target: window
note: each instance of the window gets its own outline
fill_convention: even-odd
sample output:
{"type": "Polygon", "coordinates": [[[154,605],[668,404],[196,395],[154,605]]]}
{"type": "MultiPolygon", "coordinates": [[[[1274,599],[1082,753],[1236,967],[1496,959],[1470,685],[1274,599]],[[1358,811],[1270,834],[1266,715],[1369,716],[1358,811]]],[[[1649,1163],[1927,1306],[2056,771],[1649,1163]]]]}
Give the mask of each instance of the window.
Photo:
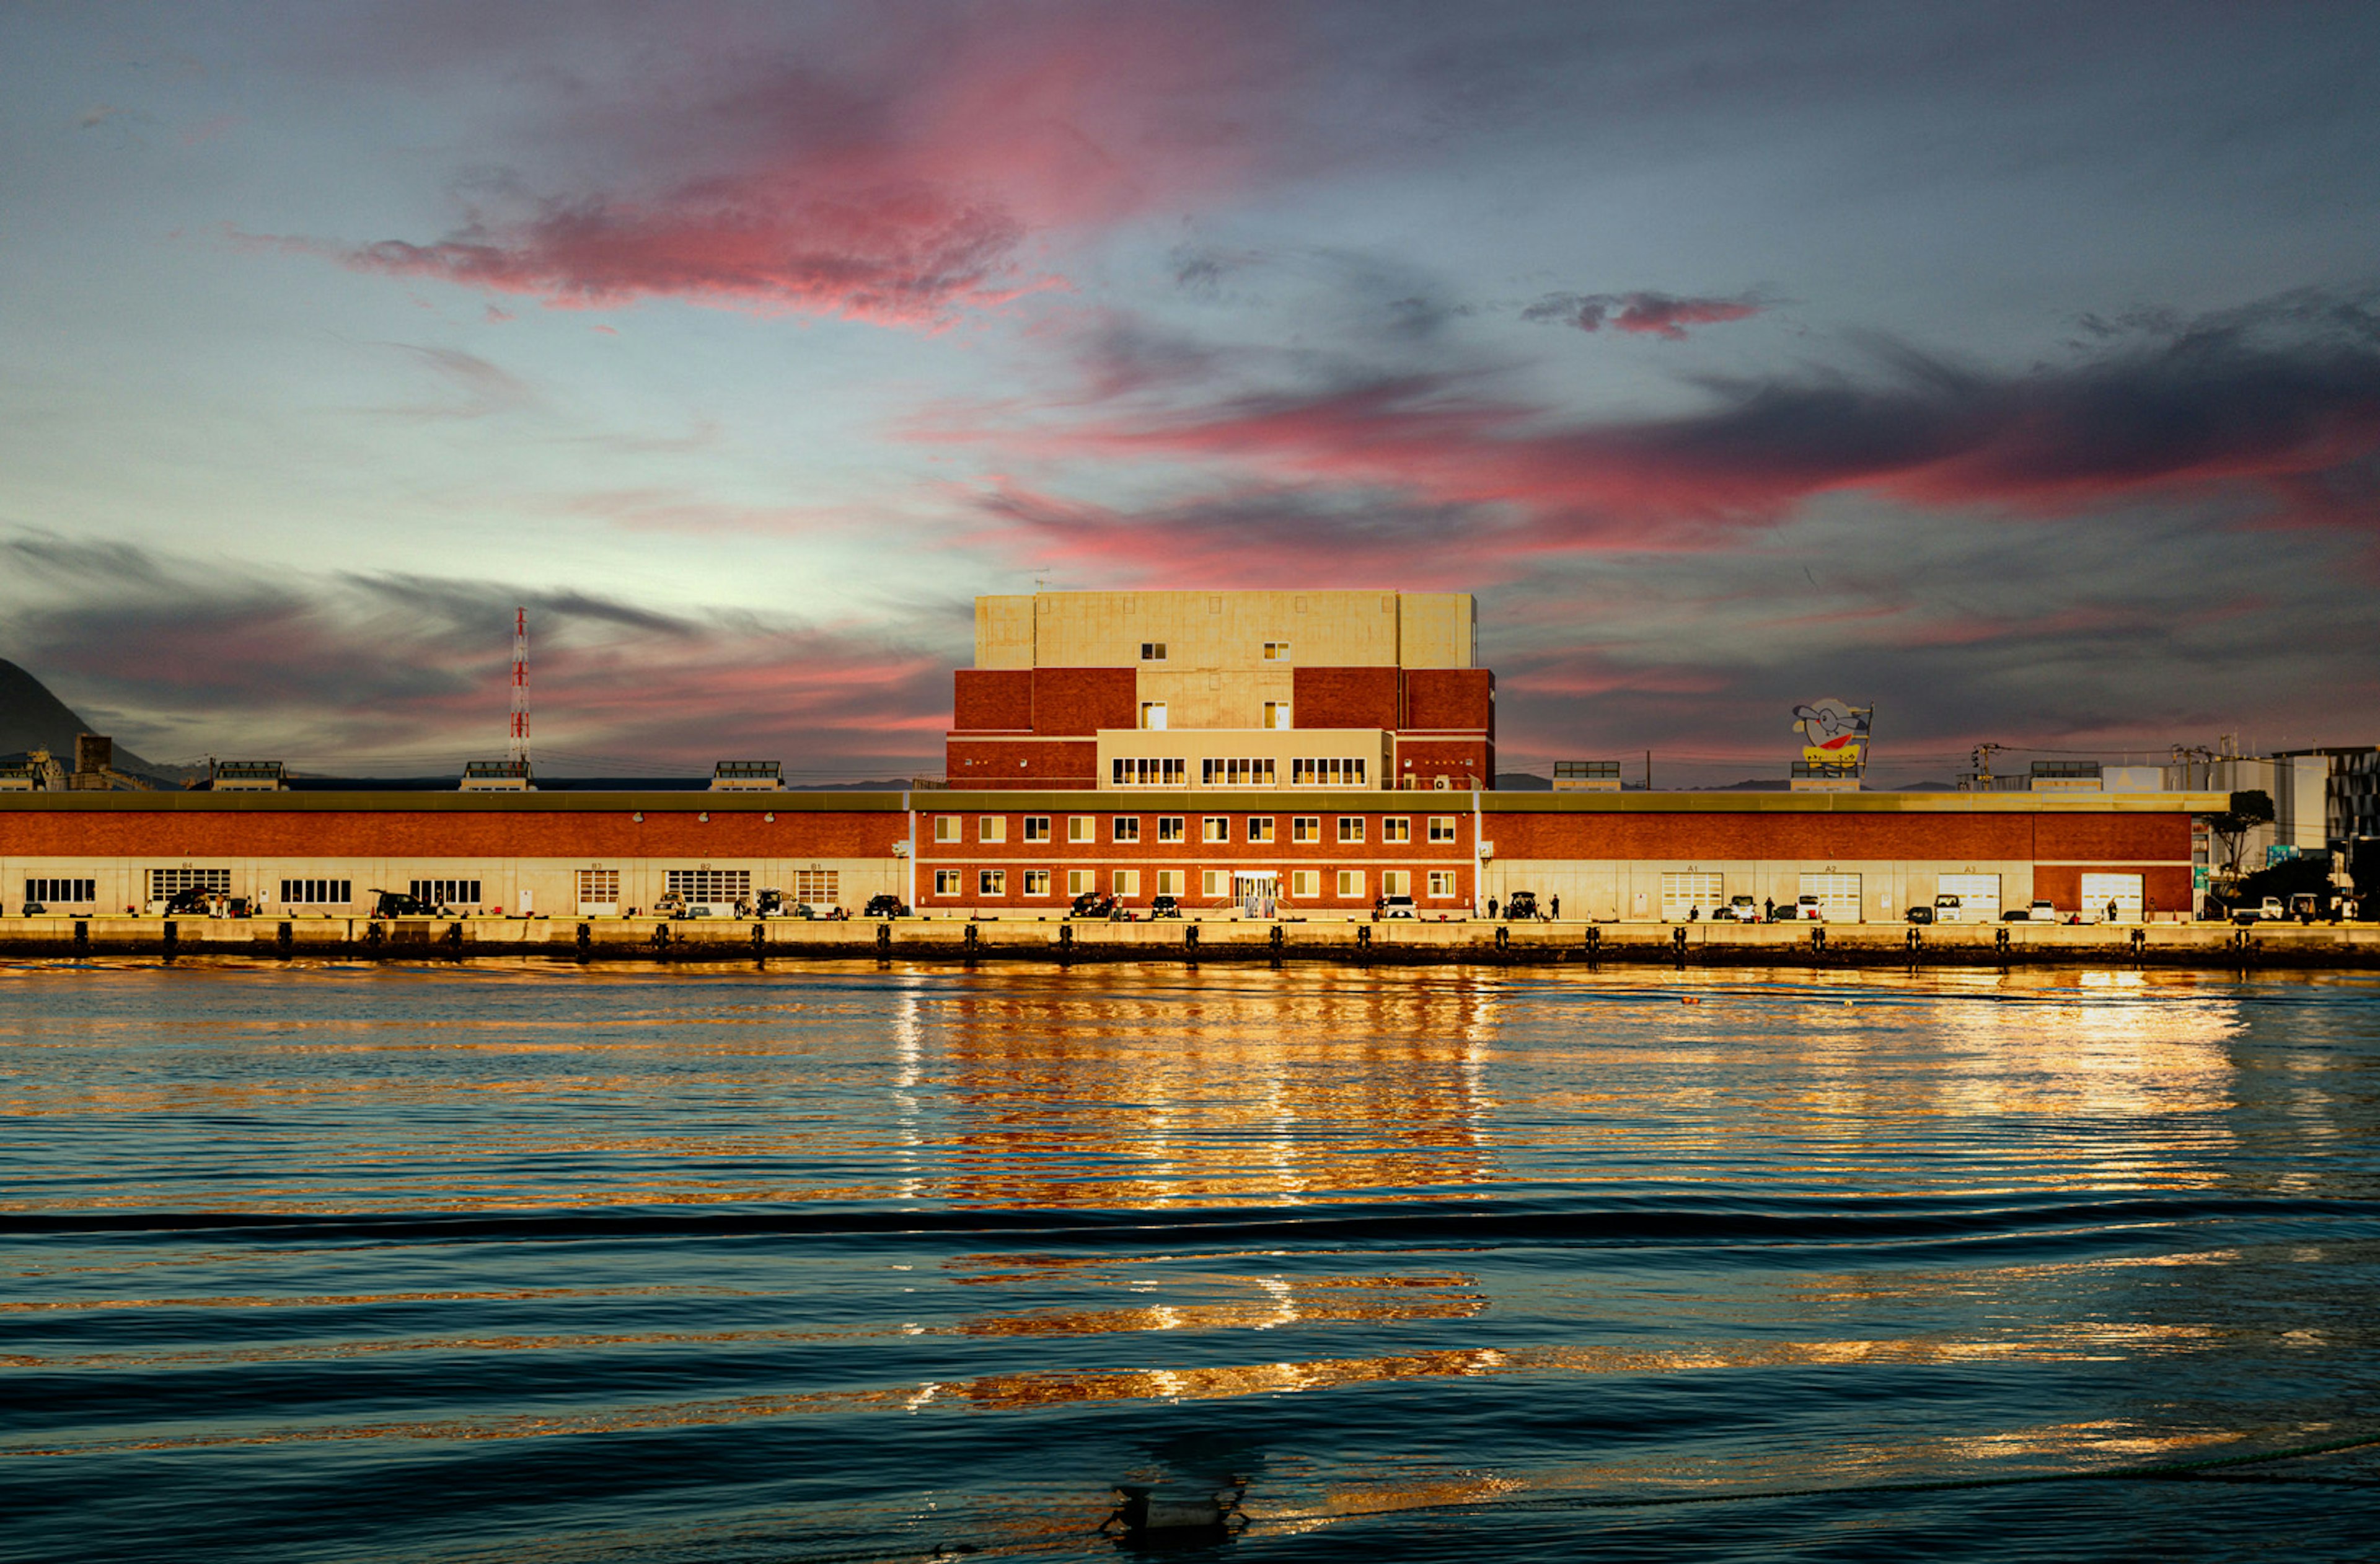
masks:
{"type": "Polygon", "coordinates": [[[1268,641],[1263,644],[1262,657],[1264,661],[1288,661],[1291,658],[1291,643],[1286,641],[1268,641]]]}
{"type": "Polygon", "coordinates": [[[67,903],[95,902],[95,879],[45,878],[26,879],[24,900],[28,903],[46,904],[54,903],[67,903]]]}
{"type": "Polygon", "coordinates": [[[1112,893],[1120,897],[1137,896],[1140,887],[1140,872],[1135,869],[1118,869],[1112,873],[1112,893]]]}
{"type": "Polygon", "coordinates": [[[1184,871],[1175,869],[1157,870],[1156,879],[1156,892],[1160,895],[1171,895],[1178,897],[1183,894],[1185,877],[1184,871]]]}
{"type": "Polygon", "coordinates": [[[230,873],[228,869],[181,868],[153,868],[148,871],[149,899],[157,900],[167,898],[184,890],[196,889],[228,893],[230,890],[230,873]]]}
{"type": "MultiPolygon", "coordinates": [[[[351,902],[351,881],[344,879],[285,879],[280,881],[280,901],[285,904],[344,904],[351,902]]],[[[415,881],[415,895],[422,900],[443,902],[444,898],[423,897],[419,888],[430,882],[415,881]]]]}
{"type": "Polygon", "coordinates": [[[1430,817],[1428,820],[1428,840],[1432,843],[1451,843],[1457,841],[1458,817],[1430,817]]]}
{"type": "Polygon", "coordinates": [[[1292,842],[1302,843],[1313,843],[1321,841],[1319,817],[1293,817],[1292,842]]]}
{"type": "Polygon", "coordinates": [[[1115,843],[1136,843],[1141,840],[1140,818],[1135,816],[1112,817],[1111,840],[1115,843]]]}
{"type": "MultiPolygon", "coordinates": [[[[481,882],[477,879],[442,879],[414,880],[410,882],[410,892],[416,899],[436,905],[455,906],[476,905],[481,902],[481,882]]],[[[344,896],[328,900],[346,900],[344,896]]],[[[283,901],[292,900],[285,894],[283,901]]]]}
{"type": "Polygon", "coordinates": [[[1111,786],[1167,786],[1179,787],[1186,784],[1186,758],[1117,758],[1111,760],[1111,786]]]}
{"type": "Polygon", "coordinates": [[[1050,894],[1051,883],[1051,871],[1047,869],[1024,870],[1022,878],[1022,895],[1028,897],[1046,897],[1050,894]]]}
{"type": "Polygon", "coordinates": [[[1146,642],[1141,644],[1140,657],[1143,661],[1167,661],[1167,645],[1162,642],[1146,642]]]}
{"type": "Polygon", "coordinates": [[[620,903],[620,871],[613,869],[581,869],[575,872],[577,908],[583,913],[604,907],[616,908],[620,903]]]}
{"type": "Polygon", "coordinates": [[[1051,840],[1051,821],[1050,817],[1035,817],[1029,816],[1023,818],[1023,840],[1028,843],[1045,843],[1051,840]]]}
{"type": "Polygon", "coordinates": [[[1433,898],[1443,899],[1454,897],[1457,893],[1456,886],[1457,879],[1456,872],[1451,870],[1434,870],[1429,872],[1427,879],[1428,895],[1433,898]]]}
{"type": "Polygon", "coordinates": [[[664,872],[665,890],[690,902],[707,903],[740,901],[749,897],[751,872],[747,869],[724,870],[713,869],[673,869],[664,872]]]}
{"type": "Polygon", "coordinates": [[[1412,839],[1410,818],[1387,818],[1382,820],[1380,840],[1384,843],[1409,843],[1412,839]]]}
{"type": "Polygon", "coordinates": [[[1096,891],[1097,874],[1095,870],[1082,869],[1070,869],[1067,874],[1066,892],[1071,896],[1076,896],[1096,891]]]}
{"type": "Polygon", "coordinates": [[[1165,730],[1168,725],[1168,708],[1165,702],[1148,701],[1139,704],[1139,727],[1146,730],[1165,730]]]}
{"type": "Polygon", "coordinates": [[[1158,819],[1158,842],[1162,843],[1182,843],[1186,841],[1186,819],[1183,817],[1172,817],[1160,816],[1158,819]]]}
{"type": "Polygon", "coordinates": [[[1096,817],[1076,816],[1069,818],[1068,842],[1078,843],[1096,843],[1096,817]]]}
{"type": "Polygon", "coordinates": [[[935,871],[934,891],[937,896],[955,897],[962,894],[962,871],[954,869],[939,869],[935,871]]]}
{"type": "Polygon", "coordinates": [[[1380,877],[1380,893],[1386,897],[1401,896],[1411,897],[1411,872],[1404,870],[1384,870],[1380,877]]]}
{"type": "Polygon", "coordinates": [[[793,875],[794,900],[797,903],[817,905],[831,905],[839,903],[839,870],[813,869],[796,869],[793,875]]]}
{"type": "Polygon", "coordinates": [[[961,841],[961,818],[954,816],[938,816],[934,821],[934,842],[943,843],[955,843],[961,841]]]}
{"type": "Polygon", "coordinates": [[[1320,895],[1319,887],[1320,878],[1319,871],[1305,869],[1292,871],[1291,877],[1292,895],[1300,898],[1313,898],[1320,895]]]}
{"type": "Polygon", "coordinates": [[[1367,787],[1367,762],[1362,758],[1315,758],[1292,759],[1292,784],[1301,786],[1367,787]]]}
{"type": "Polygon", "coordinates": [[[1361,843],[1365,841],[1365,819],[1361,817],[1339,817],[1337,822],[1337,840],[1342,843],[1361,843]]]}
{"type": "Polygon", "coordinates": [[[1005,895],[1005,871],[998,869],[983,869],[978,871],[978,895],[984,897],[1002,897],[1005,895]]]}
{"type": "Polygon", "coordinates": [[[1005,842],[1005,817],[979,817],[978,825],[978,843],[993,843],[1005,842]]]}
{"type": "Polygon", "coordinates": [[[1245,786],[1268,787],[1275,785],[1275,760],[1270,758],[1209,758],[1202,760],[1202,786],[1245,786]]]}
{"type": "Polygon", "coordinates": [[[1231,840],[1229,817],[1206,817],[1203,821],[1202,841],[1211,843],[1226,843],[1231,840]]]}
{"type": "Polygon", "coordinates": [[[1337,894],[1342,898],[1361,898],[1364,893],[1364,873],[1359,870],[1340,870],[1337,874],[1337,894]]]}
{"type": "Polygon", "coordinates": [[[1249,817],[1247,820],[1247,841],[1253,843],[1266,843],[1275,842],[1275,822],[1271,817],[1249,817]]]}
{"type": "Polygon", "coordinates": [[[1291,708],[1289,702],[1274,701],[1263,702],[1263,726],[1267,729],[1288,729],[1292,727],[1291,708]]]}
{"type": "Polygon", "coordinates": [[[1219,898],[1228,895],[1230,887],[1228,871],[1208,869],[1202,871],[1202,894],[1208,898],[1219,898]]]}

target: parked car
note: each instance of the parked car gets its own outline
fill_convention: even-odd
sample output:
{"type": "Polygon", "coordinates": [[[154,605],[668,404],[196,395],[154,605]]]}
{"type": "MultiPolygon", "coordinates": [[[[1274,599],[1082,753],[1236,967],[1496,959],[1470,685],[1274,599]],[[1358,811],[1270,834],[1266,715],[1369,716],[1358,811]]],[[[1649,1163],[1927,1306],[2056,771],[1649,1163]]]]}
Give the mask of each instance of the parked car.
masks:
{"type": "Polygon", "coordinates": [[[22,904],[20,915],[27,917],[45,915],[46,912],[45,904],[37,902],[28,901],[22,904]]]}
{"type": "Polygon", "coordinates": [[[1510,892],[1503,908],[1503,916],[1508,921],[1536,919],[1539,915],[1537,901],[1534,891],[1523,890],[1510,892]]]}
{"type": "Polygon", "coordinates": [[[1739,894],[1730,898],[1726,904],[1713,910],[1711,916],[1714,921],[1724,920],[1756,924],[1762,920],[1760,905],[1755,898],[1747,894],[1739,894]]]}
{"type": "Polygon", "coordinates": [[[2055,924],[2058,921],[2055,904],[2046,900],[2034,900],[2024,909],[2010,908],[2002,913],[2002,922],[2036,922],[2055,924]]]}
{"type": "Polygon", "coordinates": [[[426,917],[452,915],[451,912],[408,893],[384,890],[375,890],[372,893],[376,898],[370,916],[382,919],[404,917],[426,917]]]}
{"type": "Polygon", "coordinates": [[[1113,897],[1103,895],[1096,891],[1086,891],[1076,896],[1071,905],[1068,914],[1069,917],[1103,919],[1111,917],[1117,909],[1118,904],[1113,897]]]}
{"type": "Polygon", "coordinates": [[[2239,907],[2233,909],[2233,921],[2239,925],[2246,925],[2260,921],[2286,921],[2287,914],[2279,898],[2267,895],[2255,908],[2239,907]]]}
{"type": "Polygon", "coordinates": [[[862,915],[869,920],[909,916],[911,909],[901,902],[897,896],[888,892],[876,894],[865,905],[862,915]]]}
{"type": "Polygon", "coordinates": [[[1825,916],[1819,897],[1814,894],[1803,894],[1790,906],[1779,906],[1779,917],[1799,921],[1825,921],[1825,916]]]}
{"type": "Polygon", "coordinates": [[[1905,913],[1906,921],[1912,925],[1931,925],[1937,922],[1937,910],[1934,907],[1921,904],[1910,906],[1905,913]]]}
{"type": "Polygon", "coordinates": [[[681,893],[666,891],[656,902],[652,910],[652,916],[664,919],[686,916],[685,899],[681,893]]]}
{"type": "Polygon", "coordinates": [[[1182,911],[1178,898],[1170,894],[1160,894],[1154,897],[1148,914],[1150,919],[1164,918],[1181,918],[1182,911]]]}
{"type": "Polygon", "coordinates": [[[1930,922],[1947,924],[1965,921],[1962,897],[1954,893],[1938,893],[1934,901],[1929,919],[1910,918],[1912,922],[1930,922]]]}
{"type": "Polygon", "coordinates": [[[1393,895],[1382,898],[1375,912],[1375,919],[1415,919],[1416,915],[1415,904],[1411,895],[1393,895]]]}

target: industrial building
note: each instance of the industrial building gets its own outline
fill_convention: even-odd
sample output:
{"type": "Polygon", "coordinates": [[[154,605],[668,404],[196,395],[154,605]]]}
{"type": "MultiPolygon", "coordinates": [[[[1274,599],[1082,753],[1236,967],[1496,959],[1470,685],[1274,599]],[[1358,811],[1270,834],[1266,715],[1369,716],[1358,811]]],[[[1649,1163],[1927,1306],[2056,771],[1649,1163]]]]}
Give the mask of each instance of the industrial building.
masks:
{"type": "Polygon", "coordinates": [[[244,900],[260,915],[358,917],[383,889],[482,915],[594,918],[648,914],[665,898],[732,907],[773,888],[794,902],[856,908],[885,893],[929,917],[1059,918],[1086,891],[1141,913],[1167,896],[1189,917],[1369,918],[1383,901],[1406,898],[1419,919],[1481,917],[1524,890],[1565,922],[1703,919],[1739,897],[1791,909],[1805,900],[1829,921],[1891,922],[1948,894],[1967,922],[2046,900],[2062,914],[2172,918],[2192,911],[2192,817],[2226,806],[2221,787],[2177,792],[2128,773],[2036,777],[2022,791],[1694,793],[1621,792],[1610,763],[1581,763],[1556,792],[1496,792],[1494,680],[1476,661],[1476,609],[1466,594],[1266,592],[1039,593],[978,600],[975,667],[956,671],[944,777],[898,792],[789,792],[772,761],[722,761],[706,792],[537,786],[524,758],[478,764],[453,792],[304,790],[271,762],[225,763],[208,792],[0,791],[0,891],[58,915],[146,909],[194,886],[244,900]]]}

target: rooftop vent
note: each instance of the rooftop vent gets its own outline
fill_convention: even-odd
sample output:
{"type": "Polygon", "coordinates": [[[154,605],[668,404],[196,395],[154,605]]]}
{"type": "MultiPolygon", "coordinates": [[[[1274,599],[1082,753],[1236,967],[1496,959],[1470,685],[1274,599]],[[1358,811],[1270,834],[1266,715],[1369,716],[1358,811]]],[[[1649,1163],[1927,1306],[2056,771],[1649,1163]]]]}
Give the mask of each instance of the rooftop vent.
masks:
{"type": "Polygon", "coordinates": [[[716,763],[710,787],[710,791],[783,791],[782,763],[776,761],[730,760],[716,763]]]}

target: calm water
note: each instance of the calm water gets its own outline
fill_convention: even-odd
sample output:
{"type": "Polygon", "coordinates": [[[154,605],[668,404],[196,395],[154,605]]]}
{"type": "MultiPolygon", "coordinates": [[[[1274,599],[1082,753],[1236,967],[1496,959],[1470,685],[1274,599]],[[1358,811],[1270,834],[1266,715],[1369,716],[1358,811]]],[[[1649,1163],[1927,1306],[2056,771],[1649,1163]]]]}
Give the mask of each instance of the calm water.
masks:
{"type": "Polygon", "coordinates": [[[2380,1439],[2380,985],[2100,974],[1848,978],[1144,970],[670,972],[0,966],[0,1556],[56,1558],[657,1560],[920,1558],[941,1544],[1048,1559],[1114,1557],[1092,1533],[1121,1481],[1190,1491],[1244,1476],[1250,1528],[1208,1556],[1253,1559],[2372,1558],[2380,1532],[2380,1444],[2171,1478],[1916,1488],[2380,1439]]]}

